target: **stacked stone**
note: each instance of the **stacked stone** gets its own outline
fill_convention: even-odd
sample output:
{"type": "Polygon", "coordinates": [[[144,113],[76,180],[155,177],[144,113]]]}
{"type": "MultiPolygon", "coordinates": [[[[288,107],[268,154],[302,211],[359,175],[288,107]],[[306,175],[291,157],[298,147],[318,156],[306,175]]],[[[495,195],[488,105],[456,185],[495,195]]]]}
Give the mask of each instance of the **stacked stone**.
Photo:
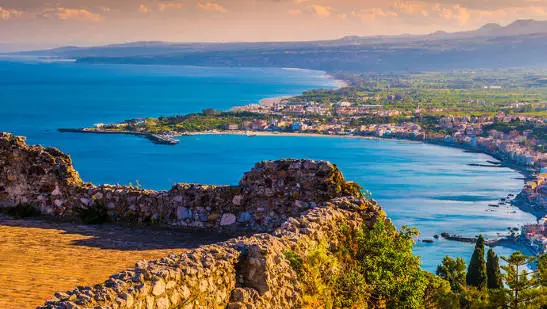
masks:
{"type": "Polygon", "coordinates": [[[346,237],[341,225],[351,230],[358,229],[364,224],[370,227],[378,220],[386,220],[379,206],[360,197],[344,197],[322,203],[299,217],[291,218],[270,234],[260,234],[249,237],[240,237],[220,244],[205,246],[180,254],[173,254],[160,260],[149,262],[144,261],[137,263],[135,268],[112,276],[109,280],[93,287],[79,287],[70,292],[58,293],[40,309],[88,308],[99,309],[120,309],[124,308],[147,309],[172,308],[296,308],[301,300],[300,285],[299,278],[285,256],[285,252],[292,251],[305,256],[320,243],[328,242],[332,246],[339,246],[346,237]]]}
{"type": "Polygon", "coordinates": [[[74,217],[84,209],[103,208],[111,221],[135,224],[161,224],[176,227],[199,229],[266,231],[278,226],[288,218],[297,216],[323,202],[336,197],[360,194],[358,185],[345,181],[340,171],[331,163],[307,160],[289,160],[271,161],[259,163],[243,177],[238,186],[212,186],[192,184],[178,184],[168,191],[154,191],[125,186],[102,185],[98,186],[88,183],[83,183],[74,169],[70,157],[55,149],[26,145],[23,138],[3,133],[0,137],[1,170],[0,175],[0,207],[14,207],[20,204],[28,204],[39,208],[43,214],[66,217],[74,217]]]}
{"type": "Polygon", "coordinates": [[[0,133],[0,207],[11,207],[21,204],[31,204],[41,208],[43,213],[52,214],[60,214],[55,209],[55,196],[65,196],[72,193],[73,188],[80,186],[82,182],[78,174],[74,169],[70,157],[54,148],[44,148],[40,146],[27,146],[23,137],[16,137],[7,133],[0,133]]]}

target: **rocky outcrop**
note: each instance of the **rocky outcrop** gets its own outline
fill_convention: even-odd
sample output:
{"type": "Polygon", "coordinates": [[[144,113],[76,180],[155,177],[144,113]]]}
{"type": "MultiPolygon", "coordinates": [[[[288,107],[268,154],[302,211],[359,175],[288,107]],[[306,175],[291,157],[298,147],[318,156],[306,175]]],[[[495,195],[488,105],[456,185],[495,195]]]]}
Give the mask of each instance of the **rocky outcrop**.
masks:
{"type": "Polygon", "coordinates": [[[105,211],[112,222],[162,224],[176,227],[225,230],[230,229],[241,229],[259,231],[270,231],[292,216],[297,216],[321,203],[337,197],[359,195],[359,185],[345,181],[340,171],[333,165],[326,162],[302,160],[288,160],[261,162],[245,175],[237,186],[214,186],[191,184],[178,184],[168,191],[154,191],[125,186],[95,185],[83,182],[73,167],[69,156],[56,149],[25,145],[25,139],[2,132],[0,139],[0,207],[14,207],[21,204],[26,204],[38,207],[43,214],[64,217],[70,217],[87,210],[105,211]]]}
{"type": "Polygon", "coordinates": [[[301,301],[299,278],[286,256],[287,251],[304,255],[322,242],[328,242],[330,246],[340,246],[347,232],[360,228],[363,223],[370,227],[378,220],[386,220],[381,210],[375,203],[359,197],[343,197],[324,202],[299,217],[290,218],[271,234],[259,234],[249,237],[241,237],[220,244],[205,246],[180,254],[173,254],[159,260],[138,262],[134,268],[114,275],[104,283],[91,287],[78,287],[68,292],[58,293],[39,309],[84,308],[104,309],[111,308],[133,308],[137,309],[184,308],[296,308],[301,301]]]}

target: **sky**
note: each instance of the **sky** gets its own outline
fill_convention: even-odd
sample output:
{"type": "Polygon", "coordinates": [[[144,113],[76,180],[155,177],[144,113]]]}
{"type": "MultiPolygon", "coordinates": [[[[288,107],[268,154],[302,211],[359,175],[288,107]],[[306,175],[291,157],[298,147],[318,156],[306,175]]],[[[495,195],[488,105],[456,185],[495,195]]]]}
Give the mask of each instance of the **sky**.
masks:
{"type": "Polygon", "coordinates": [[[367,36],[410,33],[414,34],[429,33],[439,30],[452,32],[475,29],[487,23],[498,23],[504,25],[518,19],[547,20],[547,0],[320,0],[0,0],[0,50],[13,49],[28,49],[68,45],[96,45],[135,41],[169,41],[173,42],[286,41],[333,39],[349,35],[367,36]]]}

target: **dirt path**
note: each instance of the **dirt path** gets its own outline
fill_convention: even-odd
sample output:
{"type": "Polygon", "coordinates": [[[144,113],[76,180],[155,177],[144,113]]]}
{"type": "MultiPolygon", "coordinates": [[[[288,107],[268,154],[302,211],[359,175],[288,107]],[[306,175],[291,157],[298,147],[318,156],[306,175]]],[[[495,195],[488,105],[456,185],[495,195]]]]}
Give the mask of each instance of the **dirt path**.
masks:
{"type": "Polygon", "coordinates": [[[228,238],[230,236],[213,233],[198,233],[178,231],[124,228],[112,225],[90,226],[32,220],[14,220],[0,216],[0,308],[34,308],[42,303],[56,292],[69,290],[79,285],[92,285],[106,280],[110,275],[133,266],[138,260],[160,258],[170,253],[178,252],[204,244],[217,242],[228,238]]]}

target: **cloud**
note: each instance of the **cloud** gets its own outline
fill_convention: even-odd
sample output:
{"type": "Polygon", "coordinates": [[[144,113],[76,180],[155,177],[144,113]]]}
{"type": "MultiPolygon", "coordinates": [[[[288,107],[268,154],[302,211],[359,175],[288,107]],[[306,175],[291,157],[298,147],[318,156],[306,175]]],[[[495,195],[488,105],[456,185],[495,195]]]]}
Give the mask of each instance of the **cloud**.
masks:
{"type": "Polygon", "coordinates": [[[72,20],[94,22],[100,22],[104,21],[104,17],[102,15],[94,13],[85,9],[73,9],[65,8],[59,7],[61,8],[49,9],[40,15],[41,16],[47,18],[60,20],[65,21],[72,20]]]}
{"type": "Polygon", "coordinates": [[[459,4],[457,4],[452,7],[443,7],[439,5],[435,5],[433,9],[439,13],[441,17],[447,20],[455,20],[462,26],[466,25],[470,22],[472,12],[470,9],[463,7],[459,4]]]}
{"type": "Polygon", "coordinates": [[[10,19],[16,17],[18,17],[22,15],[22,12],[17,10],[11,9],[6,9],[2,7],[0,7],[0,19],[5,20],[10,19]]]}
{"type": "Polygon", "coordinates": [[[290,10],[287,12],[291,15],[301,15],[302,13],[302,11],[298,9],[292,9],[294,10],[290,10]]]}
{"type": "Polygon", "coordinates": [[[158,5],[159,11],[162,12],[163,12],[169,9],[181,9],[185,6],[181,3],[175,2],[160,2],[158,5]]]}
{"type": "Polygon", "coordinates": [[[420,15],[425,17],[429,16],[429,10],[428,10],[431,6],[432,5],[422,1],[406,1],[398,0],[393,3],[393,8],[398,11],[402,13],[413,15],[420,15]]]}
{"type": "Polygon", "coordinates": [[[314,13],[319,16],[324,17],[328,17],[332,15],[333,8],[329,6],[317,5],[311,5],[311,7],[314,13]]]}
{"type": "Polygon", "coordinates": [[[111,8],[103,6],[100,6],[99,9],[104,12],[107,13],[111,12],[112,10],[111,8]]]}
{"type": "Polygon", "coordinates": [[[146,6],[144,4],[140,4],[139,8],[139,12],[143,13],[144,14],[150,13],[150,9],[146,6]]]}
{"type": "Polygon", "coordinates": [[[377,19],[379,17],[397,17],[398,13],[394,11],[387,11],[381,8],[372,8],[368,9],[364,9],[356,10],[352,11],[351,15],[355,17],[359,18],[363,21],[373,21],[377,19]]]}
{"type": "Polygon", "coordinates": [[[213,2],[209,2],[201,3],[203,2],[198,2],[197,6],[202,10],[210,11],[214,11],[222,13],[226,13],[227,11],[224,7],[219,4],[213,2]]]}

